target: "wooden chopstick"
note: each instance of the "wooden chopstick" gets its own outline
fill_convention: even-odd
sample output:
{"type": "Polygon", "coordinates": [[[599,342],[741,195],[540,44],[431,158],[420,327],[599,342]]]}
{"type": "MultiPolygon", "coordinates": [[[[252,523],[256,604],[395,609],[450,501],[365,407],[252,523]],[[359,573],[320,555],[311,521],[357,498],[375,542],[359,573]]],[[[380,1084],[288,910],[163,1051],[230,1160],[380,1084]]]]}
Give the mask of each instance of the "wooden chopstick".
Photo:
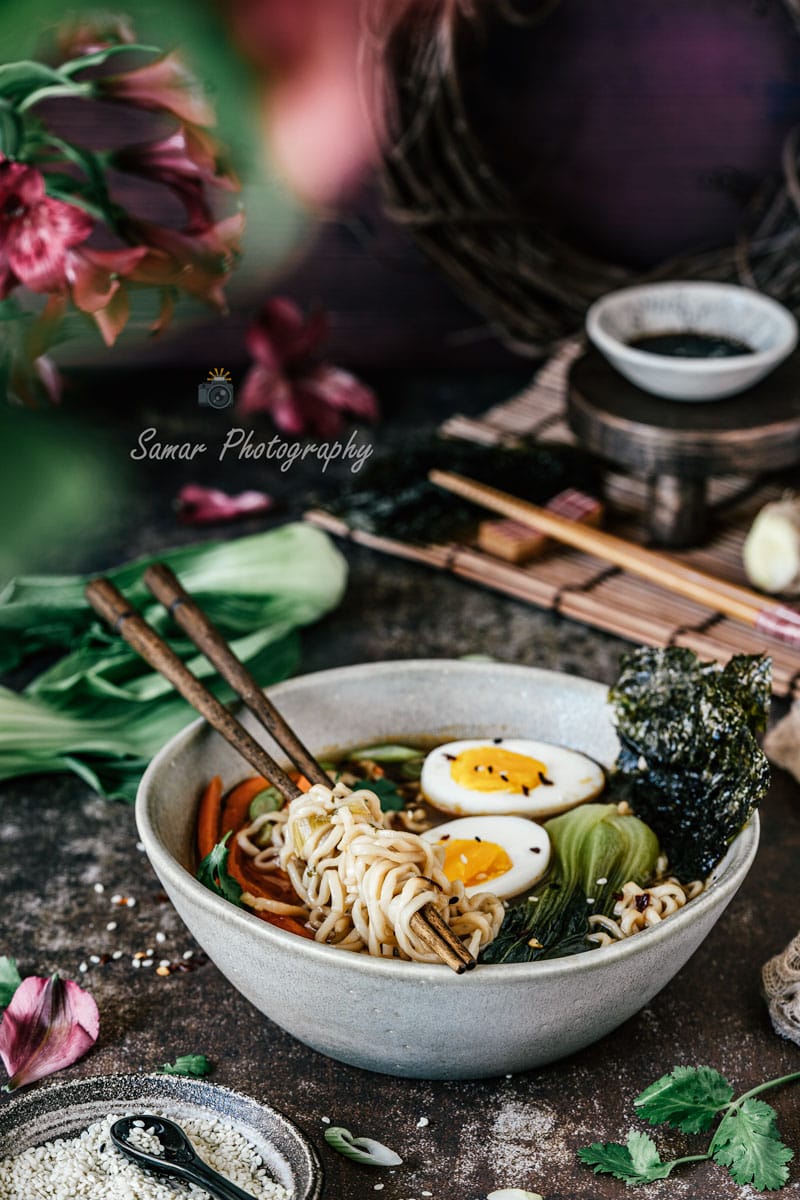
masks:
{"type": "Polygon", "coordinates": [[[166,678],[176,689],[248,762],[289,800],[301,794],[300,789],[269,754],[189,669],[179,657],[109,580],[101,577],[90,581],[85,590],[86,598],[97,613],[152,667],[166,678]]]}
{"type": "MultiPolygon", "coordinates": [[[[166,678],[176,689],[245,760],[289,801],[301,795],[301,790],[269,754],[190,670],[109,579],[101,577],[90,581],[85,590],[87,600],[97,613],[152,667],[166,678]]],[[[411,917],[411,926],[423,942],[447,965],[460,974],[476,965],[475,960],[430,903],[411,917]]],[[[324,775],[325,786],[330,786],[330,779],[316,763],[316,771],[324,775]]],[[[281,719],[271,732],[280,745],[275,729],[287,724],[281,719]]],[[[226,652],[237,661],[230,648],[226,646],[226,652]]],[[[214,665],[218,665],[210,655],[206,654],[214,665]]],[[[294,744],[302,745],[294,735],[294,744]]]]}
{"type": "Polygon", "coordinates": [[[492,511],[533,526],[555,540],[616,565],[629,572],[743,623],[794,647],[800,649],[800,612],[786,606],[767,602],[758,593],[717,578],[662,553],[653,551],[601,530],[570,521],[536,505],[455,473],[434,470],[429,473],[430,481],[448,491],[492,511]]]}
{"type": "Polygon", "coordinates": [[[330,786],[330,778],[261,689],[245,666],[236,656],[220,632],[185,589],[169,566],[164,563],[155,563],[148,567],[143,577],[144,582],[153,595],[168,609],[172,617],[239,696],[247,707],[281,747],[310,783],[330,786]]]}

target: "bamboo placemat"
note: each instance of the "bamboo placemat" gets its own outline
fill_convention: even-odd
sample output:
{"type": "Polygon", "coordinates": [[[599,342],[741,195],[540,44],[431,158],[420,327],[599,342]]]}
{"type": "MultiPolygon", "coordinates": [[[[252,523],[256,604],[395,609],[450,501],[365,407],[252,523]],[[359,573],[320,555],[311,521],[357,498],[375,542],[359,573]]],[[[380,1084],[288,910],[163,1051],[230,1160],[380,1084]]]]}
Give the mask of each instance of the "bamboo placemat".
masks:
{"type": "MultiPolygon", "coordinates": [[[[724,662],[734,653],[769,653],[773,660],[773,691],[780,696],[800,696],[800,654],[774,639],[709,609],[626,573],[597,558],[558,545],[527,566],[513,565],[466,544],[416,546],[350,529],[340,518],[316,509],[306,519],[332,533],[373,549],[439,568],[636,643],[687,646],[706,658],[724,662]]],[[[489,410],[479,419],[455,415],[442,426],[442,433],[488,445],[509,441],[528,433],[543,440],[574,441],[565,420],[566,372],[582,346],[573,340],[563,346],[538,372],[529,388],[513,399],[489,410]]],[[[757,485],[741,477],[727,477],[710,481],[710,502],[716,512],[718,532],[702,546],[674,555],[720,578],[748,586],[741,562],[741,546],[754,515],[767,501],[779,497],[781,489],[773,484],[757,485]]],[[[642,542],[648,491],[644,479],[609,472],[605,479],[606,525],[613,531],[642,542]]]]}

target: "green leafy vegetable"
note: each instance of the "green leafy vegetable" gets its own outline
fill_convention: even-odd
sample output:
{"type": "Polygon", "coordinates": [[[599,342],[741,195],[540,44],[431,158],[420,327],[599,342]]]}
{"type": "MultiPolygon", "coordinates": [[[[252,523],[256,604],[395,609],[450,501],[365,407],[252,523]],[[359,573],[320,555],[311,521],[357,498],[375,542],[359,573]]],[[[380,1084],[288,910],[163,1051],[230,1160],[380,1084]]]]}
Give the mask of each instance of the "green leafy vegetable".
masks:
{"type": "Polygon", "coordinates": [[[15,959],[7,956],[0,956],[0,1010],[5,1009],[22,981],[15,959]]]}
{"type": "Polygon", "coordinates": [[[652,1125],[667,1124],[686,1133],[700,1132],[709,1128],[718,1112],[733,1099],[733,1089],[727,1080],[716,1071],[708,1067],[691,1068],[678,1065],[668,1074],[659,1079],[638,1096],[634,1102],[637,1113],[652,1125]]]}
{"type": "Polygon", "coordinates": [[[250,822],[265,813],[276,812],[283,807],[284,799],[275,787],[269,786],[257,794],[250,803],[248,814],[250,822]]]}
{"type": "Polygon", "coordinates": [[[662,1162],[652,1138],[632,1130],[625,1146],[615,1143],[595,1143],[578,1151],[579,1160],[600,1173],[609,1173],[631,1185],[648,1183],[668,1176],[675,1167],[687,1163],[712,1160],[728,1168],[735,1182],[762,1190],[778,1190],[788,1181],[788,1166],[794,1152],[782,1142],[774,1108],[755,1097],[761,1092],[800,1079],[800,1071],[763,1083],[733,1100],[733,1089],[727,1080],[711,1067],[676,1067],[641,1093],[634,1102],[637,1112],[653,1124],[667,1124],[688,1133],[695,1133],[709,1128],[717,1116],[722,1117],[705,1152],[662,1162]]]}
{"type": "Polygon", "coordinates": [[[641,648],[623,657],[620,676],[610,693],[621,746],[614,779],[637,814],[655,830],[676,876],[686,881],[705,878],[722,857],[765,794],[769,784],[769,765],[754,736],[765,727],[770,697],[770,661],[767,657],[735,656],[722,670],[714,663],[702,663],[691,650],[680,648],[655,649],[641,648]]]}
{"type": "Polygon", "coordinates": [[[382,812],[401,811],[405,805],[405,800],[395,784],[391,780],[384,778],[379,778],[374,780],[360,780],[353,784],[352,790],[371,790],[378,796],[382,812]]]}
{"type": "Polygon", "coordinates": [[[212,1069],[212,1065],[206,1054],[187,1054],[177,1057],[174,1062],[162,1064],[158,1069],[158,1073],[199,1078],[204,1078],[209,1075],[212,1069]]]}
{"type": "Polygon", "coordinates": [[[419,750],[404,745],[387,743],[356,749],[347,756],[353,761],[371,761],[380,764],[388,764],[401,763],[411,760],[415,760],[424,757],[419,750]]]}
{"type": "Polygon", "coordinates": [[[728,1168],[735,1181],[741,1185],[751,1185],[760,1190],[778,1190],[788,1181],[788,1163],[794,1157],[793,1152],[782,1141],[777,1127],[775,1111],[768,1103],[750,1098],[726,1114],[719,1126],[713,1141],[713,1157],[716,1162],[728,1168]]]}
{"type": "Polygon", "coordinates": [[[402,1165],[402,1158],[383,1144],[370,1138],[355,1138],[346,1128],[331,1126],[324,1133],[325,1141],[337,1152],[361,1164],[376,1167],[389,1167],[402,1165]]]}
{"type": "Polygon", "coordinates": [[[480,961],[492,963],[533,961],[540,958],[561,957],[588,949],[589,916],[596,913],[612,914],[617,895],[625,882],[632,880],[642,886],[653,873],[660,850],[655,835],[644,822],[633,816],[620,814],[616,805],[584,804],[544,824],[551,841],[551,864],[545,877],[524,903],[508,909],[498,934],[483,952],[480,961]]]}
{"type": "Polygon", "coordinates": [[[663,1163],[653,1140],[643,1132],[630,1131],[625,1145],[610,1143],[595,1143],[578,1151],[578,1158],[585,1164],[594,1168],[596,1174],[607,1173],[629,1184],[640,1184],[668,1177],[676,1162],[663,1163]]]}
{"type": "Polygon", "coordinates": [[[227,844],[230,837],[230,833],[225,836],[222,842],[218,843],[202,861],[197,870],[197,880],[209,889],[237,906],[241,906],[241,899],[242,889],[238,882],[228,874],[227,867],[229,852],[227,844]]]}
{"type": "MultiPolygon", "coordinates": [[[[34,650],[72,647],[68,653],[33,679],[22,695],[0,688],[0,778],[45,772],[74,771],[98,791],[133,799],[143,767],[166,740],[191,720],[194,710],[174,693],[170,685],[96,620],[83,597],[84,579],[77,577],[15,579],[0,594],[0,670],[11,668],[34,650]]],[[[258,680],[266,685],[288,676],[297,664],[298,653],[296,627],[317,619],[340,601],[347,567],[328,537],[308,525],[292,524],[270,532],[228,542],[192,546],[164,555],[258,680]]],[[[234,695],[141,584],[146,559],[107,572],[191,668],[225,702],[234,695]]]]}

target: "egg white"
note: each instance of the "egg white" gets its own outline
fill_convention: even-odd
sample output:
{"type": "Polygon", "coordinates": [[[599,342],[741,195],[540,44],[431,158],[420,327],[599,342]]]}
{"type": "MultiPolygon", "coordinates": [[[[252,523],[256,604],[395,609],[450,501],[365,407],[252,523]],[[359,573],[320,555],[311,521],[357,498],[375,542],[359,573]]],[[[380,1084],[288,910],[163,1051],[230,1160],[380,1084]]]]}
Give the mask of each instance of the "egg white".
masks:
{"type": "Polygon", "coordinates": [[[480,839],[503,847],[511,862],[511,868],[501,875],[464,888],[467,896],[483,892],[489,892],[502,899],[514,897],[530,888],[544,875],[550,860],[550,839],[543,827],[526,818],[515,816],[478,816],[462,818],[444,823],[420,835],[431,842],[480,839]]]}
{"type": "Polygon", "coordinates": [[[456,815],[471,815],[516,814],[534,818],[547,818],[596,797],[605,787],[605,776],[601,766],[579,752],[544,742],[515,738],[499,739],[473,739],[447,743],[436,748],[426,756],[421,775],[421,788],[427,800],[439,810],[456,815]],[[451,773],[451,760],[466,750],[494,746],[535,759],[545,764],[548,784],[539,784],[527,794],[511,791],[483,791],[466,788],[454,780],[451,773]]]}

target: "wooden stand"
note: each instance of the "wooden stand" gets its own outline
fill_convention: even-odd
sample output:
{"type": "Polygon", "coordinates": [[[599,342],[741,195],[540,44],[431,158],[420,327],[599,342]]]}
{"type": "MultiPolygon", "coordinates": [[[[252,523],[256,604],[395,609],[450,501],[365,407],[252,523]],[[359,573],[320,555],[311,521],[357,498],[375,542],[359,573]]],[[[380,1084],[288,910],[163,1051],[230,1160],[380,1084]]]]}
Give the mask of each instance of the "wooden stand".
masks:
{"type": "Polygon", "coordinates": [[[800,464],[800,350],[763,381],[740,395],[712,402],[684,402],[664,399],[645,393],[616,372],[599,352],[591,348],[575,362],[570,370],[567,409],[569,425],[582,444],[605,459],[648,479],[650,491],[650,531],[655,542],[672,547],[687,546],[704,539],[708,526],[706,479],[721,475],[755,475],[800,464]]]}

